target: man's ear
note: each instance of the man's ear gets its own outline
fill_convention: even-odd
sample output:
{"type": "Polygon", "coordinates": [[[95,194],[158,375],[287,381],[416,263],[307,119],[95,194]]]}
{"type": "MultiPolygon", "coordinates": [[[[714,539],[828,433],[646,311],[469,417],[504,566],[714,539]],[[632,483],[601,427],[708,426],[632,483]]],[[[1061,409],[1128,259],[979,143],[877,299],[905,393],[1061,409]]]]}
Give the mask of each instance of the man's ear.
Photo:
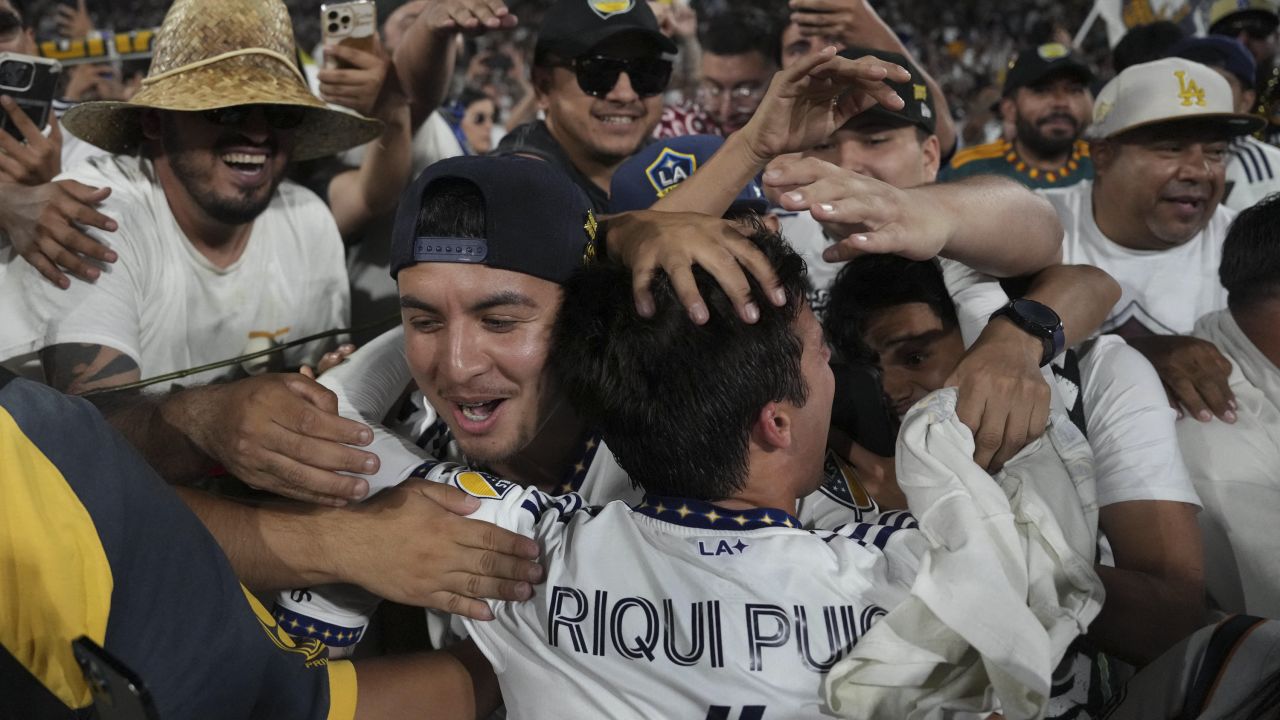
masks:
{"type": "Polygon", "coordinates": [[[1106,171],[1110,166],[1115,156],[1116,148],[1114,143],[1103,140],[1090,140],[1088,143],[1090,156],[1095,169],[1095,174],[1099,171],[1105,174],[1106,171]]]}
{"type": "Polygon", "coordinates": [[[160,138],[162,133],[162,121],[160,115],[160,111],[152,109],[145,109],[141,111],[140,121],[144,138],[151,140],[156,140],[160,138]]]}
{"type": "Polygon", "coordinates": [[[550,93],[553,80],[554,68],[543,66],[535,66],[531,68],[531,82],[538,99],[539,106],[543,109],[546,109],[546,98],[550,93]]]}
{"type": "Polygon", "coordinates": [[[922,156],[924,176],[932,182],[936,177],[940,169],[941,152],[940,147],[940,142],[936,134],[931,134],[926,139],[922,145],[922,156]]]}
{"type": "Polygon", "coordinates": [[[770,402],[761,408],[751,431],[751,439],[762,448],[769,451],[789,448],[793,441],[792,432],[793,427],[792,420],[783,406],[776,402],[770,402]]]}

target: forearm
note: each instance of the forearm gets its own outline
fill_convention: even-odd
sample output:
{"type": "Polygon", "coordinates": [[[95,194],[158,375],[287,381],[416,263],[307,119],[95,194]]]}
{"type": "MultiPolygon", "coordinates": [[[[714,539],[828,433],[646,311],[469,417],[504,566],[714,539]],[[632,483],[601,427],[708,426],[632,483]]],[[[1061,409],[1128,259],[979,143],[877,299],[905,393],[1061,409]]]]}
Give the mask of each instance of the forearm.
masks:
{"type": "Polygon", "coordinates": [[[446,97],[454,70],[458,34],[453,31],[440,31],[433,28],[426,22],[428,13],[424,12],[410,28],[396,50],[394,57],[394,67],[401,86],[410,101],[413,127],[415,127],[441,105],[446,97]]]}
{"type": "Polygon", "coordinates": [[[912,78],[916,82],[923,82],[927,87],[937,115],[935,133],[938,137],[943,159],[947,158],[955,149],[957,137],[955,125],[944,93],[941,87],[907,48],[892,29],[868,3],[864,1],[865,22],[853,24],[843,39],[846,44],[902,54],[914,65],[921,76],[912,78]]]}
{"type": "Polygon", "coordinates": [[[1148,663],[1181,639],[1202,626],[1206,620],[1203,583],[1170,580],[1135,571],[1097,565],[1098,576],[1102,579],[1106,594],[1102,610],[1089,629],[1088,637],[1102,650],[1139,666],[1148,663]]]}
{"type": "Polygon", "coordinates": [[[86,396],[99,410],[107,421],[131,443],[162,478],[171,483],[189,482],[205,475],[215,464],[188,436],[182,425],[193,401],[197,401],[202,388],[194,388],[163,395],[146,393],[138,390],[108,391],[86,396]]]}
{"type": "Polygon", "coordinates": [[[1060,262],[1063,231],[1058,216],[1048,201],[1013,180],[992,176],[979,176],[952,183],[928,185],[907,190],[913,206],[933,209],[952,226],[939,254],[963,263],[981,272],[998,277],[1032,274],[1060,262]]]}
{"type": "Polygon", "coordinates": [[[1062,321],[1067,347],[1072,347],[1091,337],[1108,315],[1121,294],[1120,286],[1110,275],[1098,268],[1086,265],[1055,265],[1047,268],[1038,273],[1025,297],[1050,307],[1056,312],[1062,321]]]}
{"type": "Polygon", "coordinates": [[[334,177],[329,186],[329,205],[341,234],[345,237],[356,232],[374,217],[391,212],[396,206],[401,191],[408,184],[412,170],[412,138],[408,105],[403,102],[382,117],[386,127],[381,136],[367,146],[363,161],[358,169],[349,170],[334,177]]]}
{"type": "Polygon", "coordinates": [[[325,541],[330,533],[323,532],[325,516],[337,512],[323,507],[306,505],[252,506],[189,488],[176,488],[178,494],[212,534],[243,584],[255,592],[265,593],[342,581],[328,564],[332,557],[325,549],[325,541]]]}
{"type": "Polygon", "coordinates": [[[356,662],[358,694],[356,720],[378,720],[408,717],[430,717],[436,720],[470,720],[489,717],[500,705],[501,697],[492,667],[469,640],[453,647],[429,653],[364,659],[356,662]]]}
{"type": "Polygon", "coordinates": [[[505,120],[505,126],[508,131],[535,119],[538,111],[538,101],[536,92],[531,85],[526,85],[522,88],[523,94],[520,100],[511,110],[505,120]]]}

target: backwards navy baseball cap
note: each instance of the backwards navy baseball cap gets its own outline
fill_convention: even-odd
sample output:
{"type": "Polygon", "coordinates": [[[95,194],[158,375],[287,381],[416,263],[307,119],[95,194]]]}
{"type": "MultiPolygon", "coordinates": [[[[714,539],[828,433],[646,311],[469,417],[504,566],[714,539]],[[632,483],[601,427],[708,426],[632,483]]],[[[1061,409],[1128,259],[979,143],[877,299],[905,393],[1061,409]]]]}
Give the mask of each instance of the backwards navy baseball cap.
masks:
{"type": "MultiPolygon", "coordinates": [[[[615,171],[611,183],[609,211],[613,213],[647,209],[703,166],[724,143],[723,137],[709,135],[686,135],[653,142],[621,164],[615,171]]],[[[746,209],[762,214],[768,210],[768,202],[758,182],[753,179],[738,195],[731,206],[731,210],[746,209]]]]}
{"type": "Polygon", "coordinates": [[[477,264],[526,274],[560,284],[567,280],[575,270],[596,257],[596,222],[588,199],[560,168],[544,161],[515,155],[497,156],[464,156],[441,160],[427,167],[402,194],[391,237],[390,271],[393,278],[405,267],[424,262],[477,264]],[[431,195],[433,186],[447,180],[464,180],[474,184],[482,197],[485,219],[484,237],[478,238],[420,236],[416,231],[424,198],[431,195]]]}
{"type": "Polygon", "coordinates": [[[1243,89],[1251,89],[1255,81],[1256,63],[1251,53],[1235,38],[1219,35],[1211,35],[1204,37],[1192,37],[1184,38],[1169,49],[1168,53],[1169,57],[1178,57],[1213,67],[1219,67],[1238,79],[1243,89]]]}
{"type": "Polygon", "coordinates": [[[645,0],[558,0],[544,15],[535,46],[535,60],[541,59],[547,51],[566,59],[573,59],[585,54],[606,40],[623,33],[632,33],[640,35],[651,41],[659,52],[673,54],[677,52],[677,46],[659,30],[657,19],[645,0]]]}
{"type": "Polygon", "coordinates": [[[857,46],[852,46],[838,52],[839,56],[854,59],[869,55],[884,61],[899,65],[910,73],[911,78],[904,82],[884,81],[904,102],[902,110],[893,110],[877,104],[858,114],[845,125],[860,124],[872,119],[883,120],[894,126],[914,125],[933,135],[936,130],[936,110],[928,87],[923,79],[923,74],[904,56],[898,53],[857,46]]]}

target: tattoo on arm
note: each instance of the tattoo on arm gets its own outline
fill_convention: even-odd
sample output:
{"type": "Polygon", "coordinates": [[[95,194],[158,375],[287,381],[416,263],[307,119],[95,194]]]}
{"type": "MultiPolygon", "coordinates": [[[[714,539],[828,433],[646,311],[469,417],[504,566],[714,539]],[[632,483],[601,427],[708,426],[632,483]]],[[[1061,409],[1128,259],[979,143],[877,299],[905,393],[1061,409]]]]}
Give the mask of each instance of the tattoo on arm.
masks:
{"type": "Polygon", "coordinates": [[[68,394],[81,394],[93,390],[111,387],[139,380],[141,376],[140,370],[135,360],[120,351],[100,345],[75,343],[55,345],[45,348],[40,354],[45,374],[51,386],[68,394]]]}

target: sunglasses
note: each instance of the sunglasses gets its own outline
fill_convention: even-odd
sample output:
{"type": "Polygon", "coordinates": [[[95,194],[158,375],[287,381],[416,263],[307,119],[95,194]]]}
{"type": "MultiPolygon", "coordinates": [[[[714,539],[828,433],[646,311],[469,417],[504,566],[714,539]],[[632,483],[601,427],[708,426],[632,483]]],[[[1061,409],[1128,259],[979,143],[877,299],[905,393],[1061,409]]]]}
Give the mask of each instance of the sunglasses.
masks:
{"type": "Polygon", "coordinates": [[[672,72],[672,62],[658,58],[621,59],[599,55],[580,56],[567,66],[573,69],[579,86],[584,92],[595,97],[603,97],[609,94],[616,85],[621,73],[626,73],[634,90],[643,98],[660,94],[665,90],[672,72]]]}
{"type": "Polygon", "coordinates": [[[241,105],[231,107],[202,111],[201,116],[210,123],[221,126],[235,126],[247,123],[254,112],[260,110],[267,124],[275,130],[287,130],[297,128],[304,119],[305,109],[301,107],[276,105],[241,105]]]}

